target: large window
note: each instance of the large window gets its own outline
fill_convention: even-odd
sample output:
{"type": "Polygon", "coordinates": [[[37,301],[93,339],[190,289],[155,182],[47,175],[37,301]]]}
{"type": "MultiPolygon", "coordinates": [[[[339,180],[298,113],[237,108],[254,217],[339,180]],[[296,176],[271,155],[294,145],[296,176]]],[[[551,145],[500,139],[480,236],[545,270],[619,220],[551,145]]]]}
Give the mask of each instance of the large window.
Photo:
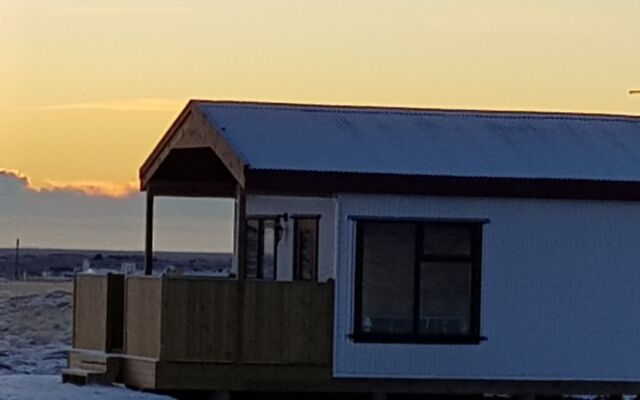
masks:
{"type": "Polygon", "coordinates": [[[360,341],[435,343],[478,343],[480,339],[480,274],[482,222],[411,221],[357,220],[356,289],[356,315],[354,339],[360,341]]]}
{"type": "Polygon", "coordinates": [[[279,239],[280,231],[277,217],[248,217],[246,220],[246,257],[245,278],[250,279],[276,280],[277,264],[277,246],[279,239]]]}

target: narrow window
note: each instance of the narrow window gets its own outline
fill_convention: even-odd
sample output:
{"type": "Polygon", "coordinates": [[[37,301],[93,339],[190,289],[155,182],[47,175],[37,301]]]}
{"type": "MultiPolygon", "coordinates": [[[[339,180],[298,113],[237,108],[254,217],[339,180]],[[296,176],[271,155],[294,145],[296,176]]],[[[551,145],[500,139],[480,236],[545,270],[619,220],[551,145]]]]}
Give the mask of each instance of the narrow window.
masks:
{"type": "Polygon", "coordinates": [[[294,216],[294,280],[316,281],[318,276],[318,242],[319,216],[305,217],[294,216]]]}
{"type": "Polygon", "coordinates": [[[260,224],[258,219],[247,219],[246,224],[246,239],[245,243],[246,249],[245,263],[246,261],[245,273],[245,277],[249,279],[258,279],[259,252],[260,224]]]}
{"type": "Polygon", "coordinates": [[[276,217],[249,217],[246,221],[246,255],[245,278],[250,279],[276,280],[277,266],[278,223],[276,217]]]}
{"type": "Polygon", "coordinates": [[[359,341],[411,342],[424,343],[477,343],[480,339],[479,311],[480,295],[481,224],[468,222],[358,220],[356,227],[356,268],[355,339],[359,341]]]}
{"type": "Polygon", "coordinates": [[[276,221],[272,219],[261,220],[262,224],[262,236],[260,258],[260,267],[258,277],[259,279],[272,280],[276,280],[276,248],[277,244],[276,233],[276,221]]]}

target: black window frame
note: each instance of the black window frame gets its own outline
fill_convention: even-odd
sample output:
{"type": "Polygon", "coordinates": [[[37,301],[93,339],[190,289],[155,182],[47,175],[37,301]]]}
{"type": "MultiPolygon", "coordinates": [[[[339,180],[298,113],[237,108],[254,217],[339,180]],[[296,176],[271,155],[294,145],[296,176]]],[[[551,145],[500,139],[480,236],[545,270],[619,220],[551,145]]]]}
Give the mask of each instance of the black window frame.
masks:
{"type": "Polygon", "coordinates": [[[479,344],[487,339],[481,335],[481,287],[483,235],[483,228],[490,220],[480,219],[453,220],[449,219],[391,218],[381,218],[351,217],[355,227],[355,270],[353,334],[350,336],[354,342],[371,343],[448,344],[479,344]],[[413,329],[411,334],[394,334],[374,332],[366,332],[362,330],[363,288],[363,231],[361,223],[370,222],[415,224],[415,240],[413,296],[413,329]],[[431,335],[419,333],[420,292],[421,262],[471,262],[471,303],[470,326],[469,334],[461,335],[431,335]],[[427,255],[423,249],[423,233],[426,226],[450,226],[470,228],[471,255],[467,256],[441,255],[427,255]]]}
{"type": "Polygon", "coordinates": [[[319,243],[320,220],[321,216],[316,214],[308,215],[297,214],[292,216],[294,224],[293,237],[293,281],[304,281],[317,282],[318,280],[319,252],[320,254],[319,243]],[[299,260],[298,235],[298,221],[301,219],[306,219],[315,220],[315,246],[316,252],[315,259],[315,263],[313,267],[313,275],[311,279],[301,279],[299,260]]]}
{"type": "MultiPolygon", "coordinates": [[[[258,244],[257,254],[256,277],[247,277],[247,271],[246,264],[243,270],[243,279],[268,280],[276,281],[278,274],[278,246],[280,239],[280,221],[282,217],[279,215],[249,215],[245,217],[245,225],[248,225],[250,221],[258,221],[258,236],[257,240],[258,244]],[[273,279],[264,279],[264,269],[262,263],[264,252],[264,221],[273,221],[274,228],[273,271],[273,279]]],[[[246,236],[247,229],[245,226],[245,235],[244,239],[245,247],[245,263],[247,262],[248,258],[246,253],[249,251],[247,244],[248,240],[246,236]]]]}

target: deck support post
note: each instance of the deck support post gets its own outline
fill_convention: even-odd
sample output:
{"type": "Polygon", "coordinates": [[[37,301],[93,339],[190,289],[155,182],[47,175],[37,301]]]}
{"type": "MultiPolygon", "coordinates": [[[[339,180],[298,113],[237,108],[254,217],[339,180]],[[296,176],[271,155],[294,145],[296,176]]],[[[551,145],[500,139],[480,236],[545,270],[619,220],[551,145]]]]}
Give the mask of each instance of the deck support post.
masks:
{"type": "Polygon", "coordinates": [[[246,258],[245,250],[246,246],[245,239],[246,222],[245,224],[246,214],[246,194],[243,188],[238,184],[236,191],[235,218],[235,233],[234,248],[236,266],[237,278],[240,279],[245,279],[245,256],[246,258]]]}
{"type": "Polygon", "coordinates": [[[235,356],[234,363],[242,363],[244,358],[243,350],[244,340],[243,322],[244,314],[244,280],[246,276],[246,219],[246,193],[239,184],[236,189],[235,226],[235,258],[238,283],[238,291],[236,315],[237,320],[238,332],[235,339],[235,356]]]}
{"type": "Polygon", "coordinates": [[[154,194],[152,190],[150,182],[147,187],[146,200],[146,213],[145,236],[145,253],[144,257],[145,267],[145,275],[151,275],[153,268],[153,222],[154,194]]]}

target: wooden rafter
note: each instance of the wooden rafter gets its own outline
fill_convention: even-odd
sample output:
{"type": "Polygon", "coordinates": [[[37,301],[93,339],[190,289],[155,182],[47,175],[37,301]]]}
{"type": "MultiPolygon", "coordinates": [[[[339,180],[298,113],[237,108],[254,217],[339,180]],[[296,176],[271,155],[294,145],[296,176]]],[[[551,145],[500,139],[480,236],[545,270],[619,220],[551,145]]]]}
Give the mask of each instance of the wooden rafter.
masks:
{"type": "Polygon", "coordinates": [[[222,162],[240,186],[244,188],[245,180],[244,173],[245,163],[237,154],[228,142],[220,133],[206,118],[195,102],[190,102],[181,113],[155,148],[140,169],[140,176],[141,190],[146,190],[151,179],[172,150],[177,149],[210,148],[222,162]]]}

